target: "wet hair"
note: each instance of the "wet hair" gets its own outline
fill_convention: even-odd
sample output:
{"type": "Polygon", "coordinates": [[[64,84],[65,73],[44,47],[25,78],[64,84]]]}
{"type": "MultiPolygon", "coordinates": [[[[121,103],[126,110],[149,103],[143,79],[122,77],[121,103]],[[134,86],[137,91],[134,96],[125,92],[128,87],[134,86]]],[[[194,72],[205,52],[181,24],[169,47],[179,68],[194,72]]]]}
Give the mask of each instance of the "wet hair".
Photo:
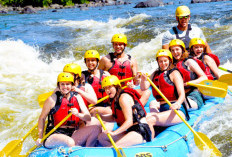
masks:
{"type": "MultiPolygon", "coordinates": [[[[83,85],[84,86],[85,85],[85,81],[83,77],[79,77],[78,75],[78,78],[75,74],[74,79],[74,84],[77,80],[78,84],[79,85],[83,85]]],[[[76,85],[75,84],[75,86],[76,86],[76,85]]]]}
{"type": "Polygon", "coordinates": [[[121,93],[123,89],[118,85],[114,85],[114,86],[116,89],[116,93],[114,97],[114,98],[109,99],[111,100],[112,103],[113,99],[115,103],[119,98],[120,97],[120,93],[121,93]]]}

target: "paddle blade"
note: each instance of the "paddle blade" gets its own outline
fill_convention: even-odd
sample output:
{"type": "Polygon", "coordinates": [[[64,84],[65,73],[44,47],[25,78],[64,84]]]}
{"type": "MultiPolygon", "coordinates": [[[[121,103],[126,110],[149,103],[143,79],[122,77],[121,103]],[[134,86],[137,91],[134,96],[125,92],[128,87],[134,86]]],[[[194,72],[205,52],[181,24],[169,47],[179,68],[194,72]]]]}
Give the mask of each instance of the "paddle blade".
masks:
{"type": "Polygon", "coordinates": [[[38,96],[38,102],[41,108],[43,108],[44,103],[47,99],[48,97],[52,95],[53,91],[50,92],[46,93],[45,93],[38,96]]]}
{"type": "Polygon", "coordinates": [[[224,98],[226,96],[228,88],[228,85],[225,83],[217,81],[209,80],[205,80],[200,83],[201,86],[197,86],[199,90],[202,94],[215,97],[219,97],[224,98]]]}
{"type": "Polygon", "coordinates": [[[215,155],[221,157],[222,155],[221,153],[209,138],[204,134],[200,132],[197,132],[197,133],[205,143],[205,144],[200,141],[198,137],[194,135],[194,140],[196,145],[200,150],[209,149],[212,151],[211,154],[211,155],[215,155]]]}
{"type": "Polygon", "coordinates": [[[31,132],[31,136],[35,142],[39,137],[38,132],[38,127],[37,127],[31,132]]]}
{"type": "Polygon", "coordinates": [[[1,157],[5,156],[18,157],[22,149],[22,144],[21,140],[14,140],[10,142],[2,149],[2,152],[1,150],[0,155],[1,157]],[[13,150],[11,149],[14,148],[13,150]]]}
{"type": "Polygon", "coordinates": [[[221,76],[220,77],[218,81],[223,82],[229,85],[230,86],[232,86],[232,74],[225,74],[221,76]]]}

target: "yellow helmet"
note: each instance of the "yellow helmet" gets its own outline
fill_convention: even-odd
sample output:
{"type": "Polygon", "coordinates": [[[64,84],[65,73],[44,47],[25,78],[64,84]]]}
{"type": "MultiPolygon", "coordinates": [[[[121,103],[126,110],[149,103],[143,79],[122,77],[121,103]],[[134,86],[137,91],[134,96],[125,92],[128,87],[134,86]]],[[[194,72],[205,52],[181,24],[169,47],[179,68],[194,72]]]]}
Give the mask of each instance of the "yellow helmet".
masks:
{"type": "Polygon", "coordinates": [[[78,76],[81,77],[81,73],[82,73],[80,65],[75,63],[69,63],[65,65],[63,69],[63,72],[67,72],[76,74],[80,75],[78,76]]]}
{"type": "Polygon", "coordinates": [[[170,47],[175,46],[181,46],[184,52],[185,50],[185,45],[183,41],[179,39],[175,39],[171,40],[171,42],[169,44],[169,50],[170,48],[170,47]]]}
{"type": "Polygon", "coordinates": [[[105,77],[102,81],[102,88],[105,88],[106,86],[115,85],[119,85],[121,87],[120,81],[119,81],[118,77],[114,75],[112,75],[105,77]]]}
{"type": "Polygon", "coordinates": [[[99,51],[93,50],[87,50],[84,55],[84,59],[89,58],[97,58],[99,62],[100,59],[100,56],[98,52],[99,51]]]}
{"type": "Polygon", "coordinates": [[[172,63],[173,63],[173,59],[172,54],[169,50],[165,49],[161,49],[157,51],[159,52],[156,53],[156,59],[157,61],[158,57],[165,56],[170,58],[172,63]]]}
{"type": "Polygon", "coordinates": [[[57,78],[57,83],[62,82],[70,82],[74,83],[74,78],[72,74],[65,72],[63,72],[59,74],[57,78]]]}
{"type": "Polygon", "coordinates": [[[122,34],[115,34],[112,38],[111,42],[114,43],[114,42],[125,43],[123,44],[127,45],[127,39],[126,35],[122,34]]]}
{"type": "Polygon", "coordinates": [[[193,38],[190,40],[189,47],[190,48],[195,45],[203,45],[205,47],[206,46],[204,41],[200,38],[193,38]]]}
{"type": "Polygon", "coordinates": [[[190,15],[190,9],[186,6],[180,6],[178,7],[177,8],[175,14],[177,17],[182,16],[186,16],[190,15]]]}

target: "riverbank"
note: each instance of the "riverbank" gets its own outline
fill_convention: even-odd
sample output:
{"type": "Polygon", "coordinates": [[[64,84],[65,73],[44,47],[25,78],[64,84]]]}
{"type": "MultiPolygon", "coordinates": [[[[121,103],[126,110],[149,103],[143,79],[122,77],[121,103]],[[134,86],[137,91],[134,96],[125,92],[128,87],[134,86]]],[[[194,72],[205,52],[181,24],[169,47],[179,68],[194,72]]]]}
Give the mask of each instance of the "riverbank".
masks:
{"type": "Polygon", "coordinates": [[[98,0],[100,1],[91,1],[88,3],[80,4],[76,4],[72,6],[65,6],[58,4],[51,4],[50,6],[46,7],[36,7],[30,6],[20,7],[4,6],[0,5],[0,14],[26,14],[37,13],[38,11],[47,10],[52,10],[52,12],[56,12],[60,9],[71,8],[80,8],[80,10],[88,10],[89,7],[100,7],[116,5],[124,5],[131,4],[131,2],[125,2],[121,0],[102,0],[104,1],[98,0]]]}

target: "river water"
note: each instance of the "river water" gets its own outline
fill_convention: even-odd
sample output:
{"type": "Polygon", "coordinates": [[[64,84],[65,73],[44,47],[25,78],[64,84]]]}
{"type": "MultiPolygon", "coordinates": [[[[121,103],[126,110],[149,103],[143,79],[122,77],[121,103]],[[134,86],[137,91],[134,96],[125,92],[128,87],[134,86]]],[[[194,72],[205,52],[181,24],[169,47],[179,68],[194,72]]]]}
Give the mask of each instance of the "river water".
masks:
{"type": "MultiPolygon", "coordinates": [[[[37,101],[38,95],[48,92],[54,89],[56,85],[56,77],[66,63],[73,62],[79,63],[84,71],[86,68],[83,61],[83,55],[86,50],[91,49],[97,49],[102,56],[112,51],[111,38],[115,33],[125,33],[128,38],[128,46],[125,51],[137,59],[139,71],[151,73],[157,66],[154,57],[157,50],[161,48],[161,41],[163,33],[167,30],[176,25],[175,16],[175,9],[180,3],[175,1],[173,5],[151,8],[133,8],[139,0],[132,0],[130,5],[124,5],[90,8],[84,12],[79,9],[64,9],[57,12],[47,11],[40,11],[35,14],[17,14],[11,13],[4,15],[0,15],[0,122],[0,150],[9,142],[13,140],[18,139],[25,135],[36,122],[41,111],[37,101]]],[[[232,56],[231,52],[232,48],[232,2],[219,2],[195,4],[190,4],[190,1],[183,1],[190,7],[191,13],[191,23],[199,26],[203,31],[214,54],[218,55],[221,62],[221,66],[232,70],[232,56]]],[[[225,103],[219,105],[207,112],[210,116],[210,120],[201,122],[197,129],[203,132],[213,141],[223,154],[223,156],[232,156],[232,112],[231,97],[227,97],[225,103]]],[[[27,139],[22,150],[26,151],[33,141],[27,139]]],[[[188,156],[200,156],[193,144],[192,148],[193,152],[188,156]]]]}

